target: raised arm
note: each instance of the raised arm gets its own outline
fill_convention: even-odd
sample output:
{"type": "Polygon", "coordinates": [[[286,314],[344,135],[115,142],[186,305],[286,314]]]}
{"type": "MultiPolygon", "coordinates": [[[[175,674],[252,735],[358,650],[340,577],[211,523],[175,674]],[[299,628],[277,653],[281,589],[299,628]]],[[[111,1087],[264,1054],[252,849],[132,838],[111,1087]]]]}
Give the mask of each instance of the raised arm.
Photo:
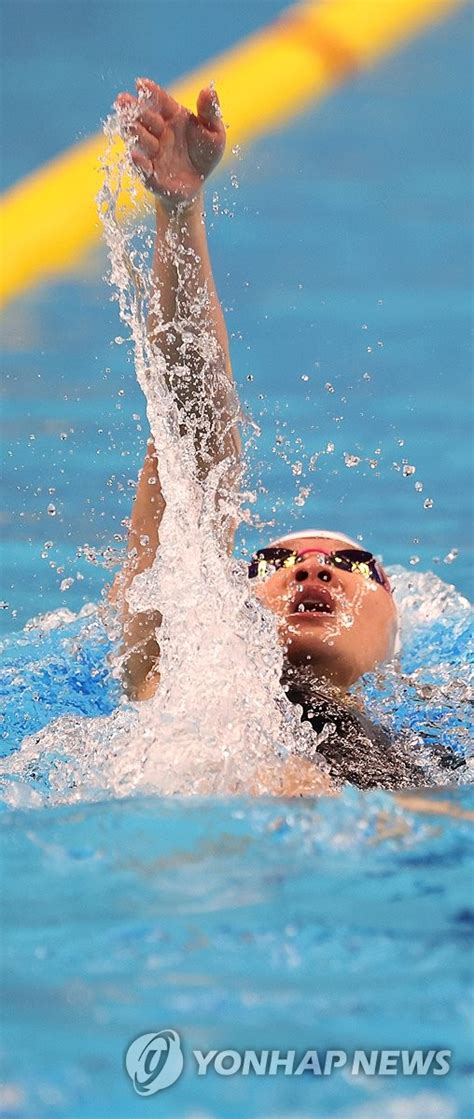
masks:
{"type": "MultiPolygon", "coordinates": [[[[226,464],[222,486],[232,485],[239,468],[240,446],[237,425],[237,403],[233,384],[226,328],[213,277],[204,222],[203,184],[224,153],[225,131],[216,94],[211,88],[200,91],[196,114],[190,113],[155,83],[145,79],[137,82],[138,99],[125,92],[118,97],[117,105],[129,122],[127,126],[137,141],[132,150],[132,159],[147,187],[156,196],[156,239],[153,266],[155,305],[150,312],[148,329],[153,348],[165,356],[167,384],[178,403],[182,436],[193,431],[196,476],[203,483],[212,467],[225,460],[226,464]]],[[[112,589],[110,598],[118,604],[123,616],[125,684],[130,695],[140,699],[150,695],[157,683],[159,650],[157,632],[162,619],[156,611],[131,615],[125,596],[135,575],[151,566],[159,543],[159,529],[165,506],[159,479],[159,462],[154,443],[150,440],[139,480],[131,520],[127,560],[112,589]]],[[[233,543],[233,524],[226,524],[224,530],[229,551],[233,543]]]]}

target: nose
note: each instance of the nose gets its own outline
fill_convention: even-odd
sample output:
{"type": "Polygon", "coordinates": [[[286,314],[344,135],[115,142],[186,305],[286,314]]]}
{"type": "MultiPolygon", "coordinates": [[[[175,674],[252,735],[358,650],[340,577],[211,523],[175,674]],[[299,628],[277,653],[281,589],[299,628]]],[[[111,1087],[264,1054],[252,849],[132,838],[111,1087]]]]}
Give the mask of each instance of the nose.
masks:
{"type": "MultiPolygon", "coordinates": [[[[320,567],[320,569],[317,573],[317,578],[323,582],[330,583],[332,578],[330,568],[325,565],[320,567]]],[[[305,566],[299,567],[295,574],[295,580],[300,583],[304,582],[309,576],[309,572],[305,566]]]]}

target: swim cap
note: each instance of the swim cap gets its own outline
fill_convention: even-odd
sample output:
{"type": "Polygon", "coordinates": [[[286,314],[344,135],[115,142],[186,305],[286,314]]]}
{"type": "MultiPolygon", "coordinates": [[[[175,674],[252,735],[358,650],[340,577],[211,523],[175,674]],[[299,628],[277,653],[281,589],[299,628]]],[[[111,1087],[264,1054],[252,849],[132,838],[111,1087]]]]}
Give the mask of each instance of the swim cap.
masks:
{"type": "Polygon", "coordinates": [[[287,542],[302,538],[323,538],[333,540],[341,540],[355,548],[362,548],[361,544],[348,537],[346,534],[324,529],[306,529],[299,532],[293,532],[285,534],[270,542],[269,547],[272,547],[280,543],[287,542]]]}

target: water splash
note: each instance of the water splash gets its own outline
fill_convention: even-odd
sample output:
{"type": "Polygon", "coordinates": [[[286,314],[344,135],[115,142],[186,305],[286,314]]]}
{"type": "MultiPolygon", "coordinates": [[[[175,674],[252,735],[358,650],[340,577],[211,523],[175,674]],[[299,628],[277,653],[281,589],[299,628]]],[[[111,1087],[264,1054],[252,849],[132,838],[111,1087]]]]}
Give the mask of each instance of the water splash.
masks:
{"type": "MultiPolygon", "coordinates": [[[[125,702],[106,658],[111,642],[97,608],[90,605],[77,617],[64,609],[39,619],[26,630],[4,642],[0,683],[10,698],[3,728],[4,749],[14,749],[23,739],[23,746],[0,763],[4,798],[10,805],[35,806],[46,802],[65,803],[128,795],[135,792],[229,792],[250,787],[254,774],[254,757],[247,762],[239,741],[242,725],[252,727],[253,683],[246,674],[248,711],[238,715],[236,726],[210,736],[208,714],[197,707],[185,711],[183,692],[180,717],[170,701],[160,717],[151,701],[138,706],[125,702]],[[241,759],[242,769],[235,775],[237,759],[241,759]]],[[[364,680],[364,697],[372,715],[410,741],[414,753],[431,741],[468,756],[473,744],[472,689],[466,667],[472,647],[472,610],[465,598],[433,574],[396,569],[390,572],[399,610],[402,636],[401,661],[364,680]]],[[[245,599],[242,585],[242,594],[250,613],[249,624],[256,629],[263,657],[273,636],[262,627],[272,620],[260,613],[258,602],[245,599]]],[[[295,725],[285,723],[289,712],[281,688],[278,731],[271,743],[274,752],[282,751],[295,725]]],[[[226,719],[225,703],[229,693],[224,689],[219,701],[219,714],[226,719]]],[[[263,661],[263,673],[274,671],[263,661]]],[[[215,693],[223,684],[216,676],[215,693]]]]}
{"type": "MultiPolygon", "coordinates": [[[[473,611],[469,601],[451,586],[432,573],[412,572],[397,566],[391,573],[391,583],[399,610],[402,654],[399,661],[365,680],[365,697],[375,718],[390,724],[415,750],[419,747],[445,745],[461,756],[472,758],[474,750],[473,701],[473,611]]],[[[465,771],[464,778],[472,777],[472,766],[465,771]]]]}
{"type": "MultiPolygon", "coordinates": [[[[156,610],[164,617],[160,630],[160,687],[155,697],[137,710],[130,709],[124,726],[123,713],[94,727],[81,727],[80,744],[70,742],[80,728],[63,722],[43,732],[42,746],[52,750],[60,737],[67,753],[89,760],[93,785],[97,775],[92,763],[101,755],[107,787],[115,793],[151,787],[161,792],[240,791],[258,784],[258,768],[263,762],[278,766],[278,756],[290,750],[296,735],[306,735],[280,689],[282,655],[274,623],[250,596],[244,569],[228,557],[225,546],[229,524],[240,520],[240,498],[235,481],[235,465],[225,460],[216,463],[212,448],[217,438],[224,442],[221,400],[234,423],[239,419],[239,405],[229,386],[222,355],[202,325],[209,296],[205,285],[197,283],[199,260],[170,227],[159,250],[172,259],[177,279],[177,308],[172,323],[166,320],[159,287],[153,283],[151,261],[153,243],[147,222],[137,225],[135,215],[122,212],[121,189],[129,173],[126,154],[121,165],[105,159],[105,180],[98,202],[109,252],[111,281],[118,304],[120,317],[134,351],[136,375],[145,396],[148,421],[158,453],[160,482],[166,508],[160,527],[160,547],[152,567],[136,576],[126,596],[132,613],[156,610]],[[199,355],[201,376],[206,384],[206,397],[213,401],[212,416],[207,416],[207,402],[187,410],[182,385],[196,374],[185,356],[191,350],[199,355]],[[166,339],[172,331],[184,341],[172,365],[150,339],[149,316],[153,319],[153,339],[166,339]],[[191,309],[182,294],[194,292],[191,309]]],[[[56,796],[63,797],[68,768],[56,760],[53,781],[56,796]]],[[[112,116],[105,125],[112,148],[121,122],[112,116]]],[[[74,774],[75,796],[81,784],[74,774]]]]}
{"type": "MultiPolygon", "coordinates": [[[[137,378],[145,396],[148,421],[158,453],[160,480],[166,507],[160,529],[160,548],[151,568],[136,576],[128,592],[128,605],[133,612],[158,611],[164,617],[160,632],[160,685],[154,697],[140,706],[121,701],[83,711],[78,703],[67,705],[59,718],[47,718],[24,741],[21,750],[3,762],[6,800],[13,804],[78,801],[145,791],[164,793],[234,793],[265,790],[261,772],[269,765],[274,773],[295,746],[303,750],[313,737],[309,725],[303,725],[281,689],[283,654],[277,638],[276,622],[251,594],[244,567],[226,554],[225,541],[228,524],[243,517],[234,468],[224,461],[211,466],[211,447],[220,410],[214,408],[211,420],[203,409],[183,415],[179,388],[193,372],[186,363],[186,346],[200,354],[201,371],[213,400],[230,396],[225,371],[214,343],[202,328],[202,312],[209,297],[205,286],[197,285],[191,316],[181,312],[179,297],[176,318],[168,323],[150,273],[153,242],[147,222],[137,226],[133,215],[122,214],[120,190],[128,169],[126,156],[120,166],[108,170],[98,203],[110,255],[110,279],[128,341],[133,345],[137,378]],[[179,358],[170,368],[158,347],[151,344],[146,322],[152,312],[155,338],[176,330],[185,342],[179,358]]],[[[399,573],[396,589],[409,643],[401,677],[394,668],[368,682],[369,699],[376,714],[396,725],[405,723],[421,741],[421,728],[440,710],[437,726],[443,741],[455,746],[467,698],[462,687],[456,689],[456,710],[452,701],[467,621],[468,604],[433,576],[399,573]],[[433,656],[426,658],[432,641],[433,656]]],[[[170,231],[163,250],[173,255],[179,285],[188,285],[198,262],[170,231]]],[[[112,144],[116,137],[118,121],[112,116],[105,127],[112,144]]],[[[78,646],[64,650],[66,676],[78,646]]],[[[111,660],[111,679],[120,673],[120,657],[111,660]]],[[[44,635],[51,627],[51,619],[43,619],[36,630],[44,635]]],[[[74,618],[61,618],[58,640],[74,618]]],[[[232,421],[239,419],[238,402],[234,398],[232,421]]],[[[48,669],[39,656],[45,686],[48,669]]],[[[351,625],[351,618],[341,614],[342,625],[351,625]]],[[[20,686],[27,687],[26,672],[20,686]]]]}

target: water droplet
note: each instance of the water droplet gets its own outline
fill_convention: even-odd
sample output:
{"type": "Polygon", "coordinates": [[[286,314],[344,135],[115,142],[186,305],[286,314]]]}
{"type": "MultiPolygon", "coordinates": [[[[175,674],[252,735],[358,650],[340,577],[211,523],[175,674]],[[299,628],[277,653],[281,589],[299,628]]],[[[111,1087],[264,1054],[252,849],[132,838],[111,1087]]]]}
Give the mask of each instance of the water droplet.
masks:
{"type": "Polygon", "coordinates": [[[301,380],[304,382],[308,382],[309,380],[309,375],[305,374],[304,373],[301,377],[301,380]]]}
{"type": "Polygon", "coordinates": [[[368,325],[367,323],[363,323],[361,328],[362,330],[366,330],[368,329],[368,325]]]}
{"type": "Polygon", "coordinates": [[[420,481],[416,481],[415,484],[415,490],[418,492],[422,492],[423,490],[423,483],[420,481]]]}
{"type": "Polygon", "coordinates": [[[335,449],[335,444],[332,442],[328,442],[326,446],[326,453],[333,453],[335,449]]]}
{"type": "Polygon", "coordinates": [[[142,534],[139,539],[140,539],[140,543],[143,547],[149,544],[149,536],[145,534],[142,534]]]}
{"type": "Polygon", "coordinates": [[[459,553],[458,548],[452,548],[444,558],[444,564],[450,564],[455,561],[459,553]]]}
{"type": "Polygon", "coordinates": [[[64,441],[67,440],[68,437],[67,433],[63,432],[61,432],[60,435],[60,440],[64,441]]]}
{"type": "Polygon", "coordinates": [[[371,353],[373,352],[373,348],[370,346],[368,346],[367,349],[367,353],[371,353]]]}
{"type": "Polygon", "coordinates": [[[311,491],[311,487],[302,487],[299,492],[294,499],[294,503],[299,507],[303,507],[305,505],[306,501],[310,495],[311,491]]]}
{"type": "Polygon", "coordinates": [[[409,560],[410,565],[414,566],[418,564],[420,561],[420,557],[417,555],[412,555],[409,560]]]}
{"type": "Polygon", "coordinates": [[[383,348],[384,346],[384,342],[381,340],[380,339],[377,343],[377,345],[379,348],[383,348]]]}
{"type": "Polygon", "coordinates": [[[126,340],[121,336],[116,336],[114,339],[115,344],[120,345],[124,344],[126,340]]]}
{"type": "Polygon", "coordinates": [[[60,591],[63,592],[67,590],[72,586],[74,582],[74,578],[70,577],[63,579],[60,584],[60,591]]]}
{"type": "Polygon", "coordinates": [[[326,391],[330,393],[334,393],[334,391],[335,391],[333,386],[330,382],[326,382],[324,388],[325,386],[326,391]]]}
{"type": "Polygon", "coordinates": [[[253,374],[249,373],[248,375],[247,373],[247,378],[246,378],[248,382],[252,382],[254,379],[254,378],[253,374]]]}
{"type": "Polygon", "coordinates": [[[432,508],[434,504],[433,499],[429,498],[426,498],[422,506],[426,509],[430,509],[432,508]]]}
{"type": "Polygon", "coordinates": [[[125,395],[125,391],[122,387],[120,390],[119,388],[117,395],[121,397],[122,397],[125,395]]]}
{"type": "Polygon", "coordinates": [[[416,471],[416,467],[407,463],[403,464],[403,468],[402,472],[404,477],[412,476],[416,471]]]}
{"type": "Polygon", "coordinates": [[[360,457],[355,455],[344,452],[344,460],[346,467],[351,468],[358,466],[361,460],[360,457]]]}
{"type": "Polygon", "coordinates": [[[157,480],[155,477],[150,477],[148,480],[148,485],[155,485],[157,480]]]}
{"type": "Polygon", "coordinates": [[[57,511],[55,505],[52,503],[50,503],[47,508],[47,514],[51,516],[55,516],[57,511]]]}
{"type": "Polygon", "coordinates": [[[302,471],[302,462],[300,461],[296,461],[296,462],[292,464],[291,468],[293,475],[297,476],[301,475],[302,471]]]}
{"type": "Polygon", "coordinates": [[[371,375],[367,372],[364,372],[363,375],[363,380],[368,381],[372,380],[371,379],[371,375]]]}
{"type": "Polygon", "coordinates": [[[232,186],[235,190],[239,189],[239,183],[236,175],[231,173],[230,177],[230,181],[232,186]]]}

